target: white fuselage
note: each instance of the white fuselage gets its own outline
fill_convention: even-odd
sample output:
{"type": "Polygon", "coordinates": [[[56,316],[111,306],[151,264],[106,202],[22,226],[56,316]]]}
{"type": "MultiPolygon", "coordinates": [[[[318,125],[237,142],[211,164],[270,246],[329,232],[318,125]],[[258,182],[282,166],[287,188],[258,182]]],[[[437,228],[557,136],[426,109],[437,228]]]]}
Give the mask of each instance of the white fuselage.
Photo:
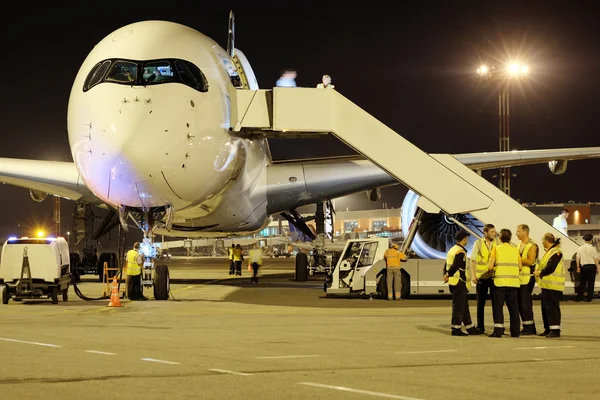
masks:
{"type": "Polygon", "coordinates": [[[73,159],[86,185],[98,198],[112,206],[146,209],[169,206],[175,210],[172,234],[191,236],[217,236],[260,229],[267,222],[266,199],[266,167],[270,163],[266,140],[246,140],[230,135],[230,92],[234,89],[223,61],[230,60],[229,55],[211,39],[192,29],[178,24],[160,21],[146,21],[126,26],[107,36],[90,53],[81,67],[72,88],[68,109],[68,130],[73,159]],[[138,74],[148,74],[147,62],[155,60],[180,60],[197,66],[206,79],[208,91],[200,91],[180,81],[153,84],[138,80],[136,84],[116,81],[101,82],[84,91],[90,71],[103,60],[111,60],[112,67],[120,62],[138,65],[138,74]]]}

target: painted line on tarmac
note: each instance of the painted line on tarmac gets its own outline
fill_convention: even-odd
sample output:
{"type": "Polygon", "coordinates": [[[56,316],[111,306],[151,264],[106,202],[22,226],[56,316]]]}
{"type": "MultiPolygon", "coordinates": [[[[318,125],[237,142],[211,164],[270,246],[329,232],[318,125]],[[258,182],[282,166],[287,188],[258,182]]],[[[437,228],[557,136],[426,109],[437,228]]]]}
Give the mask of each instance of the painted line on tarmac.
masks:
{"type": "Polygon", "coordinates": [[[255,357],[258,359],[282,359],[301,358],[305,358],[320,357],[320,355],[286,355],[284,356],[267,356],[255,357]]]}
{"type": "Polygon", "coordinates": [[[183,291],[192,289],[193,288],[200,286],[198,285],[190,285],[192,286],[188,286],[184,288],[178,289],[171,291],[174,293],[183,291]]]}
{"type": "Polygon", "coordinates": [[[551,349],[569,348],[573,348],[576,346],[540,346],[536,347],[528,347],[516,348],[514,349],[521,350],[532,350],[551,349]]]}
{"type": "Polygon", "coordinates": [[[299,384],[309,386],[321,388],[330,389],[347,392],[369,395],[377,397],[381,397],[386,398],[404,400],[423,400],[416,398],[396,395],[378,392],[369,391],[338,386],[334,386],[315,383],[309,382],[298,382],[299,384]]]}
{"type": "Polygon", "coordinates": [[[221,373],[226,374],[230,374],[242,376],[250,376],[254,375],[254,374],[238,372],[229,370],[219,369],[209,369],[209,371],[221,373]]]}
{"type": "Polygon", "coordinates": [[[445,349],[447,350],[438,350],[422,351],[402,352],[397,352],[394,354],[399,354],[403,355],[410,354],[418,354],[437,353],[444,353],[455,352],[458,350],[449,349],[445,349]]]}
{"type": "Polygon", "coordinates": [[[107,352],[91,350],[84,350],[84,352],[93,354],[104,355],[109,355],[113,356],[118,354],[115,353],[107,352]]]}
{"type": "Polygon", "coordinates": [[[145,361],[159,363],[173,365],[177,365],[181,364],[179,362],[175,362],[163,360],[154,359],[150,358],[143,358],[140,360],[145,361]]]}
{"type": "Polygon", "coordinates": [[[37,342],[23,341],[14,339],[6,338],[0,338],[0,340],[10,342],[25,344],[36,345],[45,347],[60,348],[63,346],[58,345],[43,343],[37,342]]]}

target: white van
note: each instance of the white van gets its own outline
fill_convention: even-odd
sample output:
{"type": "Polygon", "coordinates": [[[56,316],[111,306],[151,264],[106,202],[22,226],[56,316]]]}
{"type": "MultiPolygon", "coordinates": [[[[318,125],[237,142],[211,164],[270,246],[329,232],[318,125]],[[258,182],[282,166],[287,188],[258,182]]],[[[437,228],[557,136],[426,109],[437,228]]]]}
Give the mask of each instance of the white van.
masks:
{"type": "Polygon", "coordinates": [[[11,298],[17,301],[25,299],[51,298],[55,305],[58,301],[58,297],[61,293],[64,301],[68,301],[68,291],[70,280],[70,258],[68,244],[64,238],[9,238],[3,245],[0,263],[0,285],[4,285],[2,293],[2,301],[5,305],[11,298]],[[25,255],[27,255],[31,277],[25,276],[21,279],[25,255]]]}

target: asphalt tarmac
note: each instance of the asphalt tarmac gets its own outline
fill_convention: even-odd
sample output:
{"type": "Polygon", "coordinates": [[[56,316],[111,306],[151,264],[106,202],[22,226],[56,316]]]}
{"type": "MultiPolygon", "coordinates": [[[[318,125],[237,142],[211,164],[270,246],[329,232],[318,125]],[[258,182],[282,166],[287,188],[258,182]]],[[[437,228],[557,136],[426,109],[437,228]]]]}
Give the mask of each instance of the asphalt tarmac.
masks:
{"type": "MultiPolygon", "coordinates": [[[[266,259],[258,286],[250,283],[246,269],[241,277],[229,277],[226,259],[202,259],[191,262],[170,261],[172,301],[122,302],[122,307],[107,307],[108,300],[87,302],[77,298],[71,288],[69,301],[53,305],[48,301],[22,301],[0,306],[0,397],[24,399],[287,399],[512,399],[589,399],[600,394],[598,371],[600,363],[600,302],[584,303],[562,302],[562,337],[558,339],[531,337],[493,339],[486,336],[450,337],[450,299],[407,299],[403,301],[332,298],[324,298],[322,274],[311,277],[308,282],[293,282],[293,259],[266,259]]],[[[95,276],[88,276],[77,286],[88,298],[102,295],[102,286],[95,276]]],[[[538,300],[534,304],[536,324],[542,327],[538,300]]],[[[492,329],[491,307],[487,308],[486,325],[492,329]]],[[[471,301],[471,313],[475,316],[475,304],[471,301]]]]}

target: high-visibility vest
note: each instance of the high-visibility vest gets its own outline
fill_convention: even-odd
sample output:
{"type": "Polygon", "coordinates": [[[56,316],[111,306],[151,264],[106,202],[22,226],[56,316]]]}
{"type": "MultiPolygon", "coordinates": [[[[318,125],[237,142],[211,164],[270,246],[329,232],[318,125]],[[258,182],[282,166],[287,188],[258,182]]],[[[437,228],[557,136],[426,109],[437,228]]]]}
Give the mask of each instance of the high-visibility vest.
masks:
{"type": "Polygon", "coordinates": [[[384,255],[384,259],[386,260],[386,262],[387,267],[395,268],[393,267],[399,268],[401,264],[401,255],[402,253],[398,250],[394,248],[390,248],[385,251],[384,255]]]}
{"type": "MultiPolygon", "coordinates": [[[[522,269],[520,273],[520,285],[526,285],[530,282],[531,276],[531,268],[535,266],[535,262],[533,266],[528,266],[522,265],[522,269]]],[[[529,251],[530,251],[531,247],[535,245],[535,241],[529,240],[525,245],[521,253],[521,257],[522,261],[527,260],[529,251]]]]}
{"type": "Polygon", "coordinates": [[[127,275],[132,276],[138,275],[141,274],[141,267],[138,265],[137,260],[139,253],[137,250],[132,249],[127,252],[126,261],[127,259],[127,275]]]}
{"type": "Polygon", "coordinates": [[[565,284],[565,279],[563,261],[563,255],[559,248],[554,247],[547,251],[541,260],[537,265],[536,270],[542,270],[546,267],[548,262],[553,255],[558,254],[560,255],[560,259],[558,264],[555,270],[552,274],[537,279],[539,286],[543,289],[555,290],[563,293],[565,284]]]}
{"type": "Polygon", "coordinates": [[[461,271],[465,272],[466,280],[465,282],[468,290],[471,286],[469,276],[469,268],[466,267],[466,255],[465,251],[462,247],[458,245],[454,245],[447,254],[446,261],[446,273],[450,269],[452,265],[457,254],[461,253],[465,253],[465,269],[459,269],[454,275],[449,277],[448,284],[451,285],[456,285],[462,280],[460,276],[461,271]]]}
{"type": "Polygon", "coordinates": [[[262,260],[263,254],[262,249],[253,249],[249,250],[249,259],[248,261],[251,266],[253,263],[257,263],[258,265],[262,265],[262,260]]]}
{"type": "Polygon", "coordinates": [[[240,248],[235,247],[237,248],[233,249],[233,260],[236,261],[242,261],[242,256],[243,250],[240,248]]]}
{"type": "Polygon", "coordinates": [[[518,288],[520,287],[519,264],[519,260],[520,256],[518,248],[508,243],[502,243],[496,247],[496,254],[493,278],[495,287],[511,287],[518,288]]]}
{"type": "Polygon", "coordinates": [[[233,252],[234,248],[229,248],[229,260],[233,260],[233,252]]]}
{"type": "Polygon", "coordinates": [[[479,254],[477,254],[476,273],[477,280],[478,279],[485,275],[488,275],[489,257],[490,259],[491,250],[496,246],[496,242],[492,240],[492,244],[491,248],[488,248],[486,239],[481,237],[480,249],[479,254]]]}

